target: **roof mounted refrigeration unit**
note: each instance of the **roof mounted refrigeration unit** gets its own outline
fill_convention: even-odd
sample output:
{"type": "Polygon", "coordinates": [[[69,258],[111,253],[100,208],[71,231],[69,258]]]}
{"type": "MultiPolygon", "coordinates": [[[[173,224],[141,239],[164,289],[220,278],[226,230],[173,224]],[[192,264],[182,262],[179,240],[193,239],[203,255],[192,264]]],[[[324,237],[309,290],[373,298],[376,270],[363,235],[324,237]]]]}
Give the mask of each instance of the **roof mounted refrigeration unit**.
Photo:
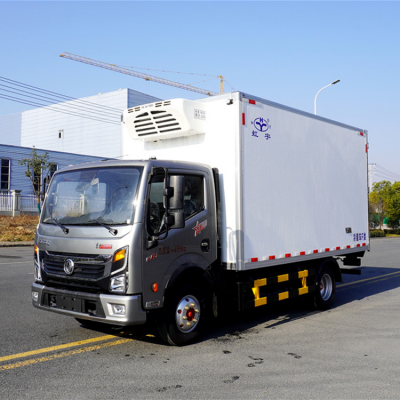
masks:
{"type": "Polygon", "coordinates": [[[192,136],[206,133],[205,128],[206,116],[205,105],[199,102],[182,99],[176,99],[172,100],[152,103],[137,107],[131,108],[123,112],[123,122],[127,128],[129,133],[134,140],[153,141],[192,136]]]}

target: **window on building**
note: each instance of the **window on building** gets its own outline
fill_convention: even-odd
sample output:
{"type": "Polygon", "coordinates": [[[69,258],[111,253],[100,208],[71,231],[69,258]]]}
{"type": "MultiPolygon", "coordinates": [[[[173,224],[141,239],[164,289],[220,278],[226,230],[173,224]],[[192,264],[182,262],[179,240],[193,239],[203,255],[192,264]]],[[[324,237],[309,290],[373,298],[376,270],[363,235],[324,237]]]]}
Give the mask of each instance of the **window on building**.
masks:
{"type": "Polygon", "coordinates": [[[54,163],[53,163],[49,169],[48,174],[47,176],[49,180],[51,179],[54,174],[58,169],[58,165],[54,163]]]}
{"type": "Polygon", "coordinates": [[[46,177],[44,180],[45,185],[44,190],[46,193],[47,189],[48,185],[49,185],[54,174],[58,169],[58,165],[54,163],[53,163],[49,169],[46,177]]]}
{"type": "Polygon", "coordinates": [[[8,159],[1,159],[1,167],[0,165],[1,171],[1,183],[0,190],[4,191],[8,191],[10,188],[10,160],[8,159]]]}
{"type": "Polygon", "coordinates": [[[64,138],[64,130],[59,130],[59,139],[60,139],[64,138]]]}

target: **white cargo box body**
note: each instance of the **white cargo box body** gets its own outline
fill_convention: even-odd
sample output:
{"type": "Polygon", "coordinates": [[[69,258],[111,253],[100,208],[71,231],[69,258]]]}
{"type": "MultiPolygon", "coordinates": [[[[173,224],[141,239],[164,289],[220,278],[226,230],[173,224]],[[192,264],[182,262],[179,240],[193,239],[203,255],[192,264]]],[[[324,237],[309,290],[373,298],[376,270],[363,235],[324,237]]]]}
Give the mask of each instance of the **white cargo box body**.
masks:
{"type": "Polygon", "coordinates": [[[197,101],[179,99],[145,105],[125,111],[123,117],[123,153],[127,159],[147,159],[151,157],[207,164],[218,169],[220,174],[222,215],[222,261],[228,269],[244,270],[329,256],[335,256],[364,251],[369,249],[367,185],[367,135],[366,131],[236,92],[197,101]]]}

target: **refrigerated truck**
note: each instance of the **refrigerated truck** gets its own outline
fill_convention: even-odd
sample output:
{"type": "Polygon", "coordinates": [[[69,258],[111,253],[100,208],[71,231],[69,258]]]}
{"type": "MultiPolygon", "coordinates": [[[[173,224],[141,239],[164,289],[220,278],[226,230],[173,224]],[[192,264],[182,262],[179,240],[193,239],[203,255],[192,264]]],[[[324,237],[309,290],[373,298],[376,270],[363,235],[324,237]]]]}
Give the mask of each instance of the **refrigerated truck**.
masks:
{"type": "Polygon", "coordinates": [[[37,308],[72,316],[84,325],[103,323],[123,326],[143,324],[150,319],[155,320],[161,337],[172,345],[184,345],[196,340],[215,316],[224,316],[231,312],[251,309],[298,296],[307,298],[319,309],[328,309],[334,300],[337,281],[342,281],[342,273],[361,265],[361,258],[369,248],[367,165],[368,148],[367,131],[239,92],[199,100],[173,99],[130,108],[122,114],[122,160],[109,160],[70,167],[56,172],[47,192],[35,239],[35,278],[32,288],[33,305],[37,308]]]}

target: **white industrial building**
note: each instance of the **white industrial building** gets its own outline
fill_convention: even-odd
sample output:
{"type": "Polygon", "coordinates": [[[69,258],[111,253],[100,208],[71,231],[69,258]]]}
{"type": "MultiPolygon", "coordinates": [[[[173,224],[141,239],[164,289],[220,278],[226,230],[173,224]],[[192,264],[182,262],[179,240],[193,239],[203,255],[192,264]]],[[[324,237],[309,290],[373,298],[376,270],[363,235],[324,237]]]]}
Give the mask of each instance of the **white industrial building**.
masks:
{"type": "Polygon", "coordinates": [[[123,110],[135,106],[160,100],[152,96],[127,88],[111,92],[73,100],[45,107],[33,109],[19,113],[0,117],[0,144],[27,147],[35,146],[40,149],[108,158],[119,158],[124,155],[121,139],[121,115],[123,110]]]}

